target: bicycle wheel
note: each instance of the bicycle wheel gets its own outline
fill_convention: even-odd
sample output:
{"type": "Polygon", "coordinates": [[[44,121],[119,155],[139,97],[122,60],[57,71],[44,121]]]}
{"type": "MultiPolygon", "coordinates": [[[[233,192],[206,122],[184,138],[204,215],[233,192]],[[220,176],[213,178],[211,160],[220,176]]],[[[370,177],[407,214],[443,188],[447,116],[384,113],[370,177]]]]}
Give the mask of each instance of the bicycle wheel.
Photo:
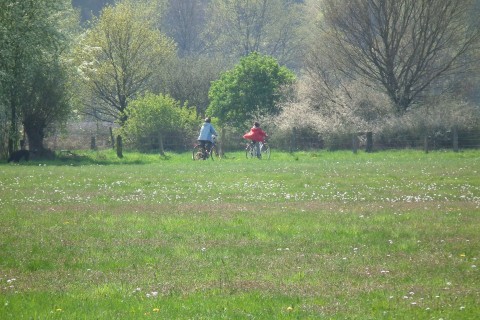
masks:
{"type": "Polygon", "coordinates": [[[261,147],[261,154],[263,159],[270,159],[270,151],[271,153],[269,145],[265,144],[262,144],[261,147]]]}
{"type": "Polygon", "coordinates": [[[192,159],[195,160],[204,160],[203,149],[201,145],[195,145],[192,152],[192,159]]]}
{"type": "Polygon", "coordinates": [[[256,153],[254,144],[248,144],[246,148],[246,158],[250,159],[256,157],[256,153]]]}

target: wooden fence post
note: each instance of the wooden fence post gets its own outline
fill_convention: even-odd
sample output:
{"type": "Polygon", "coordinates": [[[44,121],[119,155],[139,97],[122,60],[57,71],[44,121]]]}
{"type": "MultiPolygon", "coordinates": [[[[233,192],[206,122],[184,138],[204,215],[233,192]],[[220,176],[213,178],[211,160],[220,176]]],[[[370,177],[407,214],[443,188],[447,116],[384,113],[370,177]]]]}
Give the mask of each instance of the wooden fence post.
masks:
{"type": "Polygon", "coordinates": [[[369,152],[373,152],[373,133],[371,132],[367,132],[366,135],[366,140],[367,138],[366,145],[366,152],[371,153],[369,152]]]}
{"type": "Polygon", "coordinates": [[[112,149],[115,149],[115,141],[113,133],[112,127],[109,127],[111,142],[112,149]]]}
{"type": "Polygon", "coordinates": [[[356,133],[355,132],[352,136],[352,144],[353,152],[355,155],[358,151],[358,138],[356,133]]]}
{"type": "MultiPolygon", "coordinates": [[[[224,155],[224,143],[226,140],[226,131],[225,127],[222,126],[220,130],[219,153],[222,158],[224,155]]],[[[217,141],[218,143],[218,140],[217,141]]]]}
{"type": "Polygon", "coordinates": [[[457,126],[454,126],[453,129],[453,150],[454,152],[458,152],[459,151],[458,140],[458,131],[457,126]]]}
{"type": "Polygon", "coordinates": [[[296,148],[296,127],[293,127],[292,129],[292,133],[291,142],[289,147],[290,151],[290,153],[294,152],[294,151],[296,148]]]}
{"type": "Polygon", "coordinates": [[[119,158],[123,158],[123,147],[122,138],[119,134],[117,137],[117,155],[119,158]]]}

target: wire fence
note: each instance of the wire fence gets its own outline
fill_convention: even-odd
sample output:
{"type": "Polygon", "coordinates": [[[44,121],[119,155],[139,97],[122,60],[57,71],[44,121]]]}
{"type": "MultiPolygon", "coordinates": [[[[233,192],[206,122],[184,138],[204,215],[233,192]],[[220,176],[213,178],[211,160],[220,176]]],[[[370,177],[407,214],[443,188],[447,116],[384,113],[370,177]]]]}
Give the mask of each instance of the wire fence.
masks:
{"type": "MultiPolygon", "coordinates": [[[[320,136],[310,131],[298,130],[275,132],[270,135],[269,143],[272,148],[291,152],[298,151],[333,150],[351,150],[355,152],[359,150],[374,151],[393,149],[409,149],[428,150],[451,149],[465,149],[480,148],[480,129],[467,131],[436,133],[420,136],[413,136],[399,133],[393,134],[367,133],[341,134],[325,136],[320,136]]],[[[106,124],[94,122],[84,122],[69,126],[68,130],[54,134],[47,138],[45,142],[46,147],[57,152],[69,150],[84,150],[91,149],[98,150],[115,149],[115,143],[114,128],[106,124]]],[[[188,136],[182,136],[177,133],[173,133],[164,137],[163,146],[165,151],[180,152],[190,151],[196,142],[196,135],[188,136]]],[[[227,131],[220,142],[224,152],[232,152],[242,150],[247,142],[242,137],[244,132],[227,131]]],[[[124,151],[138,151],[148,153],[160,153],[160,142],[158,136],[143,137],[135,146],[124,145],[124,151]]]]}

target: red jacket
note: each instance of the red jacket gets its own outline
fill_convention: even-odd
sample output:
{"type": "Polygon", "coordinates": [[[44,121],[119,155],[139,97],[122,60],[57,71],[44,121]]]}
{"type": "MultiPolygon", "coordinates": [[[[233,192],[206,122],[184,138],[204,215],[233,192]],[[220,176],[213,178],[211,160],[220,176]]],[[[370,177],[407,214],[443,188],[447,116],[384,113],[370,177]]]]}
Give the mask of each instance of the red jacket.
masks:
{"type": "Polygon", "coordinates": [[[251,140],[259,142],[265,142],[265,138],[268,137],[268,136],[265,131],[264,131],[259,127],[252,127],[249,132],[244,135],[243,134],[243,138],[248,139],[246,140],[251,140]]]}

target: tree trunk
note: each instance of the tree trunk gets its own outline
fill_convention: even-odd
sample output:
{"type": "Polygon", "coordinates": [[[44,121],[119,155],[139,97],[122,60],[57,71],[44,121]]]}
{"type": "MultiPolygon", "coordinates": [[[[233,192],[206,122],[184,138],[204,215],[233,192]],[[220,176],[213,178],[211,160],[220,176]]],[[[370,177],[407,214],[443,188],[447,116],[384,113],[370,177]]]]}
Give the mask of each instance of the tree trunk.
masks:
{"type": "Polygon", "coordinates": [[[27,137],[29,149],[30,152],[35,155],[35,158],[40,159],[46,159],[50,160],[55,158],[55,153],[52,151],[45,148],[44,143],[45,134],[44,131],[46,126],[44,121],[37,121],[40,119],[31,120],[33,119],[27,119],[24,123],[24,129],[27,137]]]}
{"type": "Polygon", "coordinates": [[[23,123],[24,127],[28,140],[29,150],[36,153],[41,157],[45,152],[46,150],[44,146],[44,139],[45,135],[44,132],[45,126],[43,121],[36,119],[26,118],[23,123]]]}
{"type": "Polygon", "coordinates": [[[425,153],[428,153],[429,151],[428,138],[428,134],[425,134],[424,137],[424,149],[425,153]]]}
{"type": "Polygon", "coordinates": [[[165,155],[164,146],[163,135],[161,134],[158,135],[159,145],[159,152],[161,156],[164,156],[165,155]]]}
{"type": "Polygon", "coordinates": [[[10,156],[17,148],[18,147],[17,142],[18,138],[17,121],[16,105],[14,101],[14,96],[12,93],[10,105],[11,117],[11,121],[9,133],[8,144],[8,152],[10,156]]]}

